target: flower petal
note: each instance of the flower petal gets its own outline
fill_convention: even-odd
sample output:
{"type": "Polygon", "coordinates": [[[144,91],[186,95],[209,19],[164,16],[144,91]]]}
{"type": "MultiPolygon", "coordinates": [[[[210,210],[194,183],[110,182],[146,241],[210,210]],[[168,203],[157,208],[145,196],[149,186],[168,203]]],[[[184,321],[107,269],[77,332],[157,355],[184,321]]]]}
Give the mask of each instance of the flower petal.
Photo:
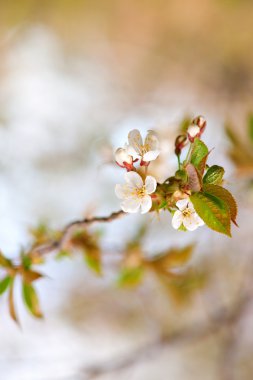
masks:
{"type": "Polygon", "coordinates": [[[146,152],[143,156],[143,161],[147,162],[152,161],[156,159],[160,153],[160,151],[158,150],[154,150],[146,152]]]}
{"type": "Polygon", "coordinates": [[[135,129],[131,131],[130,131],[128,135],[128,137],[129,145],[133,147],[136,152],[140,154],[141,152],[141,147],[143,144],[142,138],[140,133],[139,130],[135,129]]]}
{"type": "Polygon", "coordinates": [[[135,198],[132,197],[132,198],[125,199],[121,204],[121,207],[124,212],[133,213],[139,212],[137,211],[139,210],[141,203],[141,199],[135,198]]]}
{"type": "Polygon", "coordinates": [[[196,214],[195,213],[191,214],[191,216],[187,217],[186,216],[183,220],[183,223],[186,229],[190,231],[192,231],[196,230],[199,226],[198,221],[196,217],[196,214]]]}
{"type": "Polygon", "coordinates": [[[189,199],[187,198],[183,199],[182,199],[178,201],[177,201],[176,205],[179,209],[179,210],[183,211],[187,206],[189,202],[189,199]]]}
{"type": "Polygon", "coordinates": [[[118,164],[122,166],[124,165],[124,161],[125,162],[129,164],[132,164],[133,159],[132,158],[127,152],[126,149],[122,148],[118,148],[115,153],[115,159],[118,164]]]}
{"type": "Polygon", "coordinates": [[[183,213],[182,215],[181,211],[177,210],[174,214],[172,220],[172,225],[174,229],[179,229],[179,228],[181,225],[183,221],[183,213]]]}
{"type": "Polygon", "coordinates": [[[133,171],[131,171],[125,174],[125,179],[127,183],[135,188],[139,188],[143,187],[143,181],[140,175],[137,173],[133,171]]]}
{"type": "Polygon", "coordinates": [[[141,157],[141,155],[134,149],[135,148],[130,145],[126,145],[126,150],[128,155],[132,156],[134,160],[136,159],[140,159],[141,157]]]}
{"type": "Polygon", "coordinates": [[[152,206],[152,200],[150,196],[148,195],[147,195],[141,199],[141,214],[147,213],[151,208],[152,206]]]}
{"type": "Polygon", "coordinates": [[[159,142],[157,134],[154,131],[150,130],[147,135],[145,139],[145,146],[147,146],[149,151],[159,151],[159,142]]]}
{"type": "Polygon", "coordinates": [[[116,196],[120,199],[123,199],[128,198],[132,196],[132,191],[135,189],[131,186],[126,184],[122,185],[120,184],[116,184],[115,188],[115,192],[116,196]]]}
{"type": "Polygon", "coordinates": [[[156,180],[155,178],[151,176],[147,176],[145,182],[145,186],[147,193],[147,194],[151,194],[156,190],[157,184],[156,180]]]}
{"type": "Polygon", "coordinates": [[[196,221],[198,224],[198,226],[202,226],[206,224],[205,223],[199,216],[195,211],[196,216],[195,214],[196,221]]]}

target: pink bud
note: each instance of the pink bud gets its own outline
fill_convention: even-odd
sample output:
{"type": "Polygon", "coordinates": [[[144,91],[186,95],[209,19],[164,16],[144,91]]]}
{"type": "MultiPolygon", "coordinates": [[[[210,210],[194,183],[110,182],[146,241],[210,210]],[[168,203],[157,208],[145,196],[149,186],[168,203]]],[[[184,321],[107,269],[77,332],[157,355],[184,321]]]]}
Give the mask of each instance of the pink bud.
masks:
{"type": "Polygon", "coordinates": [[[199,116],[195,118],[194,117],[193,124],[198,126],[200,129],[200,136],[202,135],[206,127],[207,122],[206,121],[204,117],[200,115],[201,116],[199,116]]]}
{"type": "Polygon", "coordinates": [[[181,154],[182,149],[186,146],[188,142],[187,140],[187,136],[185,135],[180,135],[176,138],[175,143],[175,153],[177,156],[181,154]]]}

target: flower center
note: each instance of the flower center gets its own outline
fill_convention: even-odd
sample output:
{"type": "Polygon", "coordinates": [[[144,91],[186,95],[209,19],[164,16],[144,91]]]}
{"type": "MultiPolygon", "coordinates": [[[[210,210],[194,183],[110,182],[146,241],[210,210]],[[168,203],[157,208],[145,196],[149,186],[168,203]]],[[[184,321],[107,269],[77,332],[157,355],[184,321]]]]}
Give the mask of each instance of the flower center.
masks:
{"type": "Polygon", "coordinates": [[[146,190],[144,185],[142,188],[138,188],[136,189],[136,193],[135,193],[138,198],[143,198],[146,194],[146,190]]]}
{"type": "Polygon", "coordinates": [[[142,156],[146,153],[150,151],[150,147],[149,144],[144,144],[146,145],[142,145],[141,148],[141,152],[142,156]]]}
{"type": "Polygon", "coordinates": [[[182,211],[183,216],[186,218],[191,216],[192,212],[192,210],[191,209],[187,207],[187,208],[182,211]]]}

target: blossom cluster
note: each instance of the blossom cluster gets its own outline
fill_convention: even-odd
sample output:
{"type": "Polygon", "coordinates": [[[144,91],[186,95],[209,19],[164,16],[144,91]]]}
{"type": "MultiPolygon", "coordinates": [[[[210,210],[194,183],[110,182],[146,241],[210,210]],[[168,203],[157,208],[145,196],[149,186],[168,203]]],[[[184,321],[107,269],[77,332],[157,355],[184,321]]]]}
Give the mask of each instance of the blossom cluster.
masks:
{"type": "MultiPolygon", "coordinates": [[[[149,130],[144,140],[143,140],[139,130],[135,129],[128,133],[128,143],[123,147],[117,149],[115,153],[115,160],[118,165],[126,170],[125,177],[125,184],[117,184],[115,188],[116,195],[121,201],[121,207],[124,212],[129,213],[136,213],[140,211],[143,214],[153,210],[158,212],[162,209],[166,209],[173,214],[172,221],[172,226],[177,229],[193,231],[199,227],[205,224],[195,210],[190,198],[191,190],[188,184],[183,187],[175,187],[174,191],[170,192],[171,184],[167,181],[163,184],[158,184],[154,176],[148,175],[148,171],[150,163],[159,158],[160,148],[158,135],[154,131],[149,130]],[[166,187],[166,192],[163,191],[166,187]]],[[[199,139],[204,131],[207,121],[201,116],[194,119],[186,132],[178,136],[175,143],[175,154],[180,157],[182,149],[189,144],[191,149],[195,139],[199,139]]],[[[187,168],[187,159],[182,165],[179,157],[179,167],[178,174],[186,172],[182,167],[187,168]]],[[[170,177],[175,179],[177,181],[176,177],[170,177]]]]}

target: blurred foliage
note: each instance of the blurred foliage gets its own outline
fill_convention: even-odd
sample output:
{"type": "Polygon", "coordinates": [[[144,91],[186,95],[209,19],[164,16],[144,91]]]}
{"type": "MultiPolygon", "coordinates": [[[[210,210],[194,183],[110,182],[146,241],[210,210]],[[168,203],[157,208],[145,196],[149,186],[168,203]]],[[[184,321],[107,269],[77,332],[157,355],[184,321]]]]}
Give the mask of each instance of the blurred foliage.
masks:
{"type": "Polygon", "coordinates": [[[226,123],[226,132],[231,144],[229,151],[229,155],[236,167],[238,176],[246,177],[244,178],[251,180],[253,179],[253,115],[252,113],[248,115],[246,126],[246,135],[243,140],[239,134],[235,132],[238,128],[230,123],[226,123]]]}

